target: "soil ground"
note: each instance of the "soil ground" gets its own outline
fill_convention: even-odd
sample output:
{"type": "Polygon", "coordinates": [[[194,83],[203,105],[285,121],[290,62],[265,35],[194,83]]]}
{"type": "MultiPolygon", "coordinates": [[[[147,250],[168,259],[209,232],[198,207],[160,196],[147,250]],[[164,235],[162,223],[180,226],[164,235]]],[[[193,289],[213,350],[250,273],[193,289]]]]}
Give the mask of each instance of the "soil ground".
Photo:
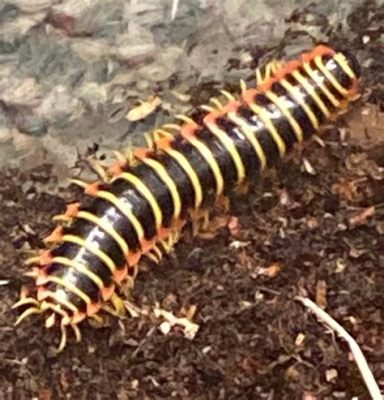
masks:
{"type": "MultiPolygon", "coordinates": [[[[158,328],[161,321],[152,315],[118,320],[111,317],[108,326],[98,329],[84,324],[81,344],[71,343],[59,357],[52,350],[58,339],[57,333],[44,329],[40,319],[32,319],[14,329],[15,313],[9,309],[17,298],[22,280],[22,260],[29,248],[41,247],[41,239],[52,227],[50,217],[61,210],[70,193],[59,187],[49,164],[27,173],[14,170],[1,171],[0,195],[2,207],[0,229],[1,279],[10,281],[0,288],[1,305],[0,314],[0,391],[2,399],[51,399],[62,398],[85,399],[171,398],[334,399],[368,398],[367,392],[345,343],[335,337],[293,298],[301,293],[315,299],[355,337],[365,353],[377,380],[384,384],[383,289],[384,283],[384,185],[384,145],[368,129],[369,139],[350,138],[347,142],[341,140],[338,129],[331,129],[324,137],[324,147],[314,142],[265,177],[249,195],[237,198],[230,213],[238,219],[238,229],[221,228],[213,238],[191,238],[187,232],[175,252],[158,266],[143,269],[138,277],[132,302],[150,311],[157,304],[178,316],[181,309],[197,307],[193,320],[200,327],[193,341],[185,338],[181,330],[174,329],[165,336],[158,328]],[[49,194],[55,186],[57,194],[49,194]]],[[[345,118],[350,123],[341,130],[348,135],[353,125],[357,133],[362,108],[345,118]]],[[[363,114],[370,113],[370,122],[377,107],[364,107],[363,114]]]]}
{"type": "MultiPolygon", "coordinates": [[[[25,282],[23,262],[30,250],[42,247],[42,238],[54,227],[49,218],[62,210],[65,203],[75,197],[57,177],[54,166],[46,164],[32,170],[24,167],[0,171],[0,348],[0,399],[170,399],[369,399],[367,391],[346,344],[334,335],[294,299],[298,295],[309,296],[322,306],[354,336],[365,354],[376,379],[384,391],[384,252],[384,207],[383,76],[384,48],[375,32],[377,43],[363,46],[361,39],[366,29],[369,34],[368,11],[362,10],[350,22],[361,33],[351,46],[374,61],[365,67],[368,94],[352,114],[344,115],[337,128],[331,128],[323,135],[324,145],[313,142],[262,178],[259,184],[247,195],[236,197],[232,203],[231,229],[225,226],[209,237],[192,238],[188,229],[172,254],[159,265],[143,266],[130,300],[149,314],[120,320],[111,317],[101,329],[82,323],[83,340],[77,345],[71,336],[66,350],[57,357],[53,351],[58,342],[58,333],[44,328],[40,318],[31,318],[16,329],[13,324],[18,314],[10,309],[25,282]],[[193,340],[186,338],[181,328],[175,328],[165,334],[163,320],[154,316],[153,309],[157,306],[178,316],[188,311],[199,328],[193,340]]],[[[381,10],[376,20],[384,18],[381,10]]]]}

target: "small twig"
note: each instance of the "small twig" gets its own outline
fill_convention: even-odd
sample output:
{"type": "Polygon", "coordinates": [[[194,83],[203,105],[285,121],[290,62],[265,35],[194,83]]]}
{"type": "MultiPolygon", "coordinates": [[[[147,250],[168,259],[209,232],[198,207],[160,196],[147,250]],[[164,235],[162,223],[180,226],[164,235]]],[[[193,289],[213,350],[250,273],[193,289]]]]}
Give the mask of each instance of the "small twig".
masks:
{"type": "Polygon", "coordinates": [[[179,3],[179,0],[172,0],[171,18],[172,22],[175,19],[179,3]]]}
{"type": "Polygon", "coordinates": [[[364,381],[373,400],[384,400],[378,385],[359,346],[352,336],[335,320],[328,314],[308,298],[297,296],[295,299],[300,302],[309,309],[322,321],[326,324],[342,338],[347,342],[364,381]]]}

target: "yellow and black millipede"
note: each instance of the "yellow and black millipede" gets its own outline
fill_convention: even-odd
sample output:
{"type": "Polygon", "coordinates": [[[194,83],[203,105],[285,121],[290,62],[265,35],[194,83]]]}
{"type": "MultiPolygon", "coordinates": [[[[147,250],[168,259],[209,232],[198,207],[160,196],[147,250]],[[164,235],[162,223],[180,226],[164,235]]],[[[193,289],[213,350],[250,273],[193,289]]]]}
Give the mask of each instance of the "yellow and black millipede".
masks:
{"type": "Polygon", "coordinates": [[[242,93],[236,96],[224,91],[225,103],[212,98],[212,106],[202,106],[193,118],[178,115],[179,123],[167,125],[153,132],[151,146],[145,149],[137,149],[124,159],[120,155],[118,163],[102,174],[105,180],[88,184],[76,182],[84,186],[88,199],[81,203],[70,204],[64,214],[56,218],[61,223],[46,240],[50,248],[27,261],[34,266],[28,274],[35,279],[35,288],[14,306],[26,308],[16,323],[33,314],[44,313],[46,327],[60,326],[62,334],[58,350],[64,349],[67,339],[67,326],[71,327],[80,341],[79,323],[89,317],[99,319],[99,311],[107,309],[120,314],[124,309],[116,288],[132,286],[142,255],[158,260],[177,240],[184,224],[189,220],[195,220],[230,192],[246,182],[255,180],[264,169],[271,166],[292,149],[295,144],[308,140],[324,124],[332,120],[346,109],[349,103],[359,97],[360,68],[354,57],[343,51],[336,51],[324,45],[319,45],[296,60],[285,62],[272,62],[257,74],[257,86],[248,89],[242,84],[242,93]]]}

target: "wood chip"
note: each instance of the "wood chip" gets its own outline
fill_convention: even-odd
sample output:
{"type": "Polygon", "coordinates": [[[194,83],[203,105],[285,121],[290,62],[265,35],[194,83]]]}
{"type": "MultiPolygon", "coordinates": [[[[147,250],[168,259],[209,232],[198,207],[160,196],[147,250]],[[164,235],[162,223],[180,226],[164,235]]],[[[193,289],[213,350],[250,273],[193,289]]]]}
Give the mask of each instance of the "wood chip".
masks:
{"type": "Polygon", "coordinates": [[[156,96],[155,96],[151,98],[144,102],[142,100],[138,106],[133,108],[127,113],[126,118],[127,120],[132,122],[137,121],[144,119],[148,116],[155,111],[162,102],[160,98],[156,96]]]}
{"type": "Polygon", "coordinates": [[[326,282],[322,280],[318,280],[316,286],[316,303],[320,308],[325,309],[327,305],[326,295],[327,293],[327,289],[326,282]]]}
{"type": "Polygon", "coordinates": [[[189,339],[193,340],[199,329],[199,325],[194,323],[190,321],[185,317],[179,318],[175,316],[170,312],[159,308],[155,308],[154,311],[156,318],[162,317],[166,320],[161,324],[159,328],[164,335],[168,334],[172,327],[178,326],[182,327],[184,336],[189,339]]]}
{"type": "Polygon", "coordinates": [[[349,219],[349,221],[350,225],[355,226],[363,225],[367,223],[368,218],[372,217],[375,213],[375,208],[376,207],[372,206],[363,209],[349,219]]]}

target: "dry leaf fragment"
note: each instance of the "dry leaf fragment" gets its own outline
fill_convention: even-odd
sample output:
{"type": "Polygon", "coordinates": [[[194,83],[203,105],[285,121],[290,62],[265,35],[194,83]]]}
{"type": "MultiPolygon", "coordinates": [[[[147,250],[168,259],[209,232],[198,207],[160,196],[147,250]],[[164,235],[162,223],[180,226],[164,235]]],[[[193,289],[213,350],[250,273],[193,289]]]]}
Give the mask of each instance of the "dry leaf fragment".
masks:
{"type": "Polygon", "coordinates": [[[325,374],[326,376],[326,380],[327,382],[331,382],[335,380],[338,376],[338,371],[336,369],[332,368],[333,369],[328,369],[325,374]]]}
{"type": "Polygon", "coordinates": [[[331,189],[332,193],[337,194],[339,195],[341,199],[349,202],[358,201],[360,198],[358,185],[358,181],[354,180],[350,180],[343,178],[341,178],[338,183],[333,184],[331,189]]]}
{"type": "Polygon", "coordinates": [[[52,393],[51,389],[47,388],[41,388],[39,391],[38,395],[38,399],[41,400],[51,400],[52,398],[52,393]]]}
{"type": "Polygon", "coordinates": [[[270,278],[274,278],[280,273],[281,269],[281,265],[278,263],[272,263],[271,265],[266,268],[260,268],[258,272],[259,272],[260,275],[262,275],[266,276],[270,278]]]}
{"type": "Polygon", "coordinates": [[[309,161],[309,160],[304,157],[303,158],[303,165],[306,172],[311,175],[314,176],[318,173],[316,171],[314,168],[309,161]]]}
{"type": "Polygon", "coordinates": [[[166,320],[160,325],[160,329],[163,334],[168,334],[172,327],[179,326],[183,328],[183,333],[186,338],[193,340],[199,328],[199,325],[194,323],[190,321],[185,317],[179,318],[175,316],[170,312],[159,308],[155,308],[154,311],[156,318],[162,317],[166,320]]]}
{"type": "Polygon", "coordinates": [[[298,347],[302,345],[303,344],[306,337],[307,336],[303,333],[301,331],[297,336],[295,340],[295,345],[298,347]]]}
{"type": "Polygon", "coordinates": [[[195,315],[197,310],[197,306],[195,305],[190,305],[188,306],[183,306],[181,310],[180,311],[181,314],[185,316],[188,320],[192,320],[194,316],[195,315]]]}
{"type": "Polygon", "coordinates": [[[133,122],[136,121],[142,120],[155,111],[162,102],[160,98],[156,96],[152,96],[154,97],[150,97],[146,102],[140,100],[139,102],[140,104],[129,111],[126,116],[126,119],[133,122]]]}
{"type": "Polygon", "coordinates": [[[318,280],[316,286],[316,303],[320,308],[325,309],[327,305],[326,295],[327,293],[327,289],[326,282],[322,280],[318,280]]]}
{"type": "Polygon", "coordinates": [[[359,225],[363,225],[367,223],[367,219],[375,214],[375,208],[376,207],[372,206],[363,209],[349,219],[349,221],[350,225],[354,226],[359,225]]]}
{"type": "Polygon", "coordinates": [[[244,248],[251,244],[251,241],[243,241],[235,240],[229,244],[229,248],[239,249],[244,248]]]}
{"type": "Polygon", "coordinates": [[[235,237],[239,235],[240,230],[240,226],[239,221],[237,217],[231,217],[228,223],[228,228],[231,235],[235,237]]]}

